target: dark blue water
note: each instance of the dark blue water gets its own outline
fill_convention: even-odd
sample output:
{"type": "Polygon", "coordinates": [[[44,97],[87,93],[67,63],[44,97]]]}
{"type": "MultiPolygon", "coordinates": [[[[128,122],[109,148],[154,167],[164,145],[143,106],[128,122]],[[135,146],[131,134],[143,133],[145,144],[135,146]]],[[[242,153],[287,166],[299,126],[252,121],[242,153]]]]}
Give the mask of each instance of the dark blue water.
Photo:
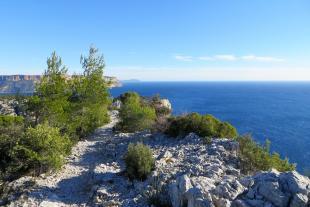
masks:
{"type": "Polygon", "coordinates": [[[306,168],[310,168],[310,82],[209,82],[140,82],[138,83],[128,83],[119,88],[112,88],[111,93],[115,97],[124,92],[129,91],[135,91],[144,96],[150,96],[155,94],[159,94],[163,97],[168,98],[172,104],[174,114],[180,114],[190,112],[209,113],[224,121],[228,121],[235,126],[240,134],[251,133],[256,140],[262,143],[268,138],[272,143],[271,149],[279,152],[284,157],[289,157],[290,161],[297,163],[299,172],[306,168]]]}

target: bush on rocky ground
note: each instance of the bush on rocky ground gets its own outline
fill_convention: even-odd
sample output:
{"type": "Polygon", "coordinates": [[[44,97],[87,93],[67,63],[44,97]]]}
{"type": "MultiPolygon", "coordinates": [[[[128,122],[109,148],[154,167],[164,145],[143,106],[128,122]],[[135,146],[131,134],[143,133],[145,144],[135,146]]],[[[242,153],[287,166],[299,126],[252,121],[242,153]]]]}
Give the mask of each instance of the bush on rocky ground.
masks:
{"type": "Polygon", "coordinates": [[[7,169],[8,167],[13,161],[11,154],[12,151],[14,147],[18,142],[20,138],[23,134],[24,128],[23,117],[17,116],[9,116],[1,115],[0,118],[0,181],[6,177],[7,175],[7,169]]]}
{"type": "Polygon", "coordinates": [[[130,91],[132,92],[127,92],[120,95],[118,98],[121,102],[123,104],[125,104],[133,100],[135,100],[139,102],[141,101],[140,96],[138,93],[134,92],[130,91]]]}
{"type": "Polygon", "coordinates": [[[154,169],[155,165],[155,161],[153,157],[153,153],[151,149],[147,146],[141,143],[136,143],[138,144],[129,144],[127,152],[124,157],[124,158],[126,165],[126,170],[127,174],[130,179],[135,179],[144,180],[151,172],[154,169]]]}
{"type": "Polygon", "coordinates": [[[0,180],[12,180],[31,172],[36,175],[51,169],[58,169],[62,165],[65,156],[69,154],[71,146],[71,142],[68,136],[61,134],[58,128],[51,127],[46,124],[36,126],[35,128],[29,127],[25,132],[17,127],[16,128],[16,123],[14,129],[10,133],[2,134],[0,136],[0,180]]]}
{"type": "Polygon", "coordinates": [[[49,170],[59,169],[63,163],[65,156],[70,153],[71,146],[71,142],[69,137],[61,134],[58,128],[51,127],[46,124],[40,124],[33,128],[28,128],[25,133],[20,139],[18,144],[13,148],[12,155],[15,162],[12,165],[14,171],[27,172],[32,171],[36,175],[49,170]]]}
{"type": "Polygon", "coordinates": [[[231,125],[227,122],[222,122],[217,119],[211,115],[201,115],[197,113],[192,113],[187,115],[181,116],[173,117],[169,119],[169,125],[165,133],[172,137],[185,136],[192,132],[196,134],[201,137],[232,138],[237,137],[237,130],[231,125]]]}
{"type": "Polygon", "coordinates": [[[153,128],[156,118],[156,116],[155,109],[151,107],[144,103],[144,102],[137,93],[129,92],[130,93],[126,93],[120,97],[122,104],[119,115],[120,119],[120,120],[115,129],[120,131],[127,132],[131,132],[140,131],[153,128]]]}
{"type": "Polygon", "coordinates": [[[14,135],[12,134],[18,133],[23,130],[24,124],[24,118],[21,116],[16,116],[4,115],[0,115],[0,134],[6,134],[6,135],[10,134],[14,135]]]}
{"type": "Polygon", "coordinates": [[[239,143],[239,155],[241,162],[241,167],[243,172],[246,173],[257,172],[255,171],[263,170],[265,171],[274,168],[282,172],[295,170],[295,164],[291,164],[287,158],[281,159],[280,155],[274,152],[270,154],[270,142],[267,140],[264,146],[262,146],[255,142],[249,134],[244,136],[236,138],[239,143]]]}
{"type": "Polygon", "coordinates": [[[121,120],[115,129],[120,131],[127,132],[132,132],[139,131],[147,129],[158,132],[164,132],[168,126],[167,122],[168,118],[171,114],[171,105],[168,99],[161,99],[159,95],[157,95],[150,97],[141,97],[138,93],[134,92],[126,92],[114,100],[114,107],[118,108],[120,112],[120,120],[121,120]]]}

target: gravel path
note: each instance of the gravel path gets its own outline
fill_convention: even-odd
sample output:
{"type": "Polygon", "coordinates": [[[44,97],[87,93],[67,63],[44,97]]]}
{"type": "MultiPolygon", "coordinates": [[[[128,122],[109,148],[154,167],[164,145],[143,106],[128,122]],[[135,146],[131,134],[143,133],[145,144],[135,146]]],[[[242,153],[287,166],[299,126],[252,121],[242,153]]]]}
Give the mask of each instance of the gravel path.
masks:
{"type": "Polygon", "coordinates": [[[72,150],[72,154],[67,158],[67,162],[59,172],[47,176],[43,175],[36,179],[36,187],[28,194],[27,203],[31,206],[89,206],[91,201],[92,195],[96,189],[94,189],[96,182],[96,178],[95,174],[96,168],[101,163],[105,162],[106,155],[105,154],[105,148],[108,142],[112,141],[113,134],[112,129],[116,122],[117,122],[116,113],[111,113],[111,122],[103,127],[99,128],[91,137],[86,140],[80,141],[77,144],[72,150]]]}

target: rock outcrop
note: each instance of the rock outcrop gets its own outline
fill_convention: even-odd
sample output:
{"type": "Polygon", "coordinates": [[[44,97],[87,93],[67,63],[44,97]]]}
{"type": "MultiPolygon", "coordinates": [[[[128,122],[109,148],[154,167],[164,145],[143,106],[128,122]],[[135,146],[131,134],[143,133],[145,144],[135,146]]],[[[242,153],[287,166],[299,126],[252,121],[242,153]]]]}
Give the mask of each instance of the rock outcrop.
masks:
{"type": "Polygon", "coordinates": [[[18,102],[16,100],[10,99],[3,99],[1,100],[0,101],[0,115],[10,115],[15,116],[16,114],[15,109],[18,105],[18,102]]]}
{"type": "Polygon", "coordinates": [[[155,107],[159,108],[163,108],[166,109],[170,111],[172,110],[172,106],[169,100],[167,99],[160,99],[157,106],[155,107]]]}
{"type": "Polygon", "coordinates": [[[281,206],[298,207],[306,207],[310,205],[310,182],[309,178],[301,175],[295,171],[291,172],[280,173],[275,170],[268,172],[262,172],[252,176],[242,178],[241,182],[243,181],[247,189],[244,193],[238,197],[238,199],[233,202],[234,206],[245,206],[239,203],[245,203],[249,206],[276,206],[283,207],[281,206]]]}
{"type": "Polygon", "coordinates": [[[114,133],[112,129],[116,114],[112,115],[112,123],[100,129],[88,140],[81,141],[73,148],[72,155],[67,158],[67,163],[57,174],[43,175],[35,179],[35,183],[30,186],[21,181],[29,182],[30,178],[15,181],[6,185],[4,192],[8,192],[2,202],[9,202],[8,206],[105,206],[109,207],[116,206],[130,207],[155,206],[190,207],[276,207],[310,207],[310,180],[294,171],[290,172],[280,173],[274,170],[267,172],[261,172],[251,176],[244,176],[240,171],[238,155],[238,143],[229,139],[214,139],[211,144],[204,144],[200,138],[194,134],[190,134],[183,139],[177,139],[169,138],[161,134],[151,134],[147,132],[133,133],[114,133]],[[156,168],[145,181],[130,180],[124,175],[125,165],[123,157],[130,142],[142,142],[147,145],[153,150],[156,161],[156,168]],[[18,193],[14,193],[14,186],[20,186],[18,193]],[[27,190],[23,190],[23,186],[27,186],[27,190]]]}
{"type": "Polygon", "coordinates": [[[108,82],[110,88],[119,87],[123,86],[122,85],[122,84],[116,77],[110,76],[104,76],[105,81],[108,82]]]}

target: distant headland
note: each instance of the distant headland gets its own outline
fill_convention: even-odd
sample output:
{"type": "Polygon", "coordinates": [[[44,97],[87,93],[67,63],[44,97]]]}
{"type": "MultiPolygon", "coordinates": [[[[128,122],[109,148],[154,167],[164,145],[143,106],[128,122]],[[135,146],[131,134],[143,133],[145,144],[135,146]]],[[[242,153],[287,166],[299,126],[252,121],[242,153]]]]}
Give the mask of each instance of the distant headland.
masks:
{"type": "MultiPolygon", "coordinates": [[[[30,94],[34,92],[36,82],[40,81],[40,80],[42,76],[40,75],[22,75],[18,74],[20,75],[0,75],[0,94],[13,94],[17,93],[24,94],[30,94]]],[[[109,76],[104,76],[105,80],[109,83],[109,87],[113,88],[114,87],[119,87],[121,86],[121,82],[115,77],[109,76]]]]}

